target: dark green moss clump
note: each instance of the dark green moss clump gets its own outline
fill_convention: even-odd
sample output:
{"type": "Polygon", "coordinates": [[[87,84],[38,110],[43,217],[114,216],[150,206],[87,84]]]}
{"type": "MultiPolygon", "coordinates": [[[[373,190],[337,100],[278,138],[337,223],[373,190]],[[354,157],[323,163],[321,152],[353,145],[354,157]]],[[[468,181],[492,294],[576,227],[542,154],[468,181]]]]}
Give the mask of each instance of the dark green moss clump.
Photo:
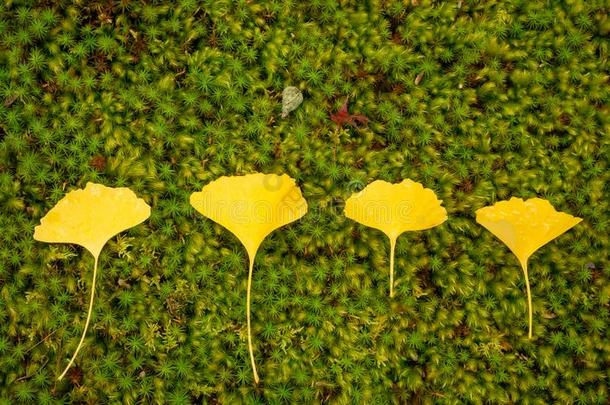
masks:
{"type": "Polygon", "coordinates": [[[0,6],[0,403],[220,403],[224,404],[555,403],[606,404],[610,395],[610,270],[608,266],[610,202],[609,3],[603,0],[541,1],[329,1],[219,1],[141,2],[104,1],[9,1],[0,6]],[[246,346],[245,297],[247,263],[244,248],[227,232],[195,213],[187,196],[218,176],[255,172],[287,173],[299,181],[311,212],[265,240],[255,266],[252,302],[254,343],[261,383],[254,387],[246,346]],[[37,243],[32,237],[35,224],[67,192],[90,181],[131,188],[154,208],[150,220],[113,239],[102,252],[94,313],[85,344],[65,381],[55,381],[78,342],[84,325],[93,260],[80,247],[37,243]],[[388,298],[388,238],[342,217],[343,200],[376,178],[394,182],[408,177],[435,190],[447,209],[450,220],[433,230],[405,235],[398,240],[394,299],[388,298]],[[533,255],[530,265],[535,322],[534,338],[528,341],[525,288],[518,262],[507,248],[474,221],[474,210],[510,196],[546,198],[559,210],[584,218],[583,222],[533,255]],[[349,95],[349,112],[366,116],[369,124],[339,129],[330,117],[349,95]],[[305,101],[285,119],[281,119],[281,91],[292,84],[301,90],[305,101]]]}

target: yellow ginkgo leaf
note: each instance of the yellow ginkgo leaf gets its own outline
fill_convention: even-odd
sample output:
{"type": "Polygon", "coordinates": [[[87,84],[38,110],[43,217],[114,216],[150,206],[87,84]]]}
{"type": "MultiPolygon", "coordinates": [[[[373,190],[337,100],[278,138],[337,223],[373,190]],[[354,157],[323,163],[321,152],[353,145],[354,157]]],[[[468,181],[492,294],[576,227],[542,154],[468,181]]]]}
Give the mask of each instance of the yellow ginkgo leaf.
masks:
{"type": "Polygon", "coordinates": [[[529,324],[528,338],[532,338],[532,307],[527,265],[528,258],[537,250],[544,245],[562,234],[583,220],[566,213],[556,211],[552,205],[546,200],[538,198],[532,198],[525,201],[520,198],[513,197],[508,200],[498,202],[492,206],[480,208],[476,212],[476,221],[487,229],[508,246],[518,259],[525,275],[528,304],[529,324]]]}
{"type": "Polygon", "coordinates": [[[245,247],[249,256],[249,268],[247,288],[247,320],[248,344],[255,383],[259,382],[253,355],[250,321],[250,295],[253,264],[258,248],[265,238],[275,229],[301,218],[307,211],[307,204],[294,180],[286,174],[282,175],[256,173],[248,175],[228,177],[224,176],[204,186],[201,192],[194,192],[190,198],[190,203],[198,212],[223,226],[235,235],[245,247]]]}
{"type": "Polygon", "coordinates": [[[347,199],[344,211],[346,217],[370,227],[378,229],[385,233],[390,240],[390,297],[393,297],[393,281],[395,246],[397,238],[406,231],[415,231],[428,229],[443,223],[447,218],[446,210],[441,205],[442,201],[438,200],[434,192],[430,189],[425,188],[421,184],[405,178],[401,183],[394,184],[379,180],[374,181],[361,191],[354,194],[347,199]]]}
{"type": "Polygon", "coordinates": [[[86,322],[80,341],[69,363],[58,379],[61,380],[73,363],[83,343],[90,320],[92,311],[99,254],[108,240],[117,234],[141,223],[150,216],[150,208],[143,200],[138,198],[129,188],[113,188],[89,182],[85,188],[69,192],[41,219],[41,224],[35,227],[34,239],[44,242],[57,243],[73,243],[85,247],[94,257],[94,268],[91,295],[86,322]]]}

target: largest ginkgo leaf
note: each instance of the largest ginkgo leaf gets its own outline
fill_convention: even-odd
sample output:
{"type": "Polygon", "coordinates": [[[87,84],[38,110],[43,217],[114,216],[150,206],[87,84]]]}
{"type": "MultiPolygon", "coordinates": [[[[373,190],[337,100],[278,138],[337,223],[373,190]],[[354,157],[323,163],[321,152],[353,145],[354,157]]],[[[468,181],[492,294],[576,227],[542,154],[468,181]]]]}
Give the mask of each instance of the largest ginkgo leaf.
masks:
{"type": "Polygon", "coordinates": [[[430,189],[425,188],[421,184],[405,178],[401,183],[394,184],[379,180],[374,181],[361,191],[354,194],[347,199],[344,212],[347,217],[363,224],[380,230],[386,234],[390,240],[390,297],[393,297],[393,280],[395,247],[397,238],[406,231],[417,231],[432,228],[444,222],[447,218],[446,210],[441,205],[442,201],[438,200],[434,192],[430,189]]]}
{"type": "Polygon", "coordinates": [[[492,206],[480,208],[476,212],[476,221],[487,229],[508,246],[518,259],[524,273],[526,285],[528,304],[529,326],[528,338],[532,338],[532,306],[527,264],[529,257],[542,246],[559,236],[583,220],[566,213],[556,211],[549,201],[539,198],[532,198],[525,201],[520,198],[513,197],[509,200],[498,202],[492,206]]]}
{"type": "Polygon", "coordinates": [[[258,248],[263,241],[271,232],[280,227],[301,218],[307,211],[307,204],[294,180],[287,175],[281,175],[256,173],[242,176],[222,177],[203,187],[202,191],[193,193],[190,198],[190,203],[198,212],[223,226],[235,235],[245,247],[249,256],[249,268],[247,288],[247,320],[248,344],[255,383],[259,382],[254,359],[252,344],[250,321],[250,295],[253,264],[258,248]]]}
{"type": "Polygon", "coordinates": [[[58,379],[61,380],[73,363],[83,343],[91,317],[94,297],[99,254],[107,241],[117,234],[141,223],[150,216],[150,207],[141,199],[137,198],[135,194],[128,188],[113,188],[89,182],[85,188],[69,192],[41,219],[41,224],[35,227],[34,238],[39,241],[53,243],[73,243],[85,247],[94,257],[94,266],[91,295],[86,322],[80,341],[69,363],[58,379]]]}

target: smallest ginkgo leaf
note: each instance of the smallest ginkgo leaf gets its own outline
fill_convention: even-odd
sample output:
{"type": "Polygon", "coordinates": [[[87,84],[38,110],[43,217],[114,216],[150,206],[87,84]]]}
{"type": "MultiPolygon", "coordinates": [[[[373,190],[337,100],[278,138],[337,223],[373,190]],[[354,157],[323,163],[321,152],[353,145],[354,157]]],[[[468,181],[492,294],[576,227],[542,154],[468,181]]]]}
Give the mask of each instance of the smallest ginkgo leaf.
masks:
{"type": "Polygon", "coordinates": [[[532,198],[525,201],[520,198],[513,197],[508,200],[498,202],[491,206],[481,208],[476,211],[476,221],[505,243],[518,259],[525,276],[528,303],[529,325],[528,337],[532,338],[532,306],[527,264],[529,257],[541,247],[561,235],[583,220],[566,213],[556,211],[549,201],[539,198],[532,198]]]}
{"type": "Polygon", "coordinates": [[[376,180],[359,192],[355,193],[347,199],[344,212],[347,217],[369,227],[378,229],[385,233],[390,240],[390,297],[393,297],[393,280],[395,247],[397,238],[406,231],[415,231],[428,229],[441,224],[448,218],[445,208],[441,206],[442,201],[438,200],[434,192],[430,189],[424,188],[422,184],[413,181],[408,178],[399,183],[394,184],[380,180],[376,180]]]}
{"type": "Polygon", "coordinates": [[[91,317],[94,298],[96,277],[100,252],[109,239],[121,232],[139,224],[150,216],[150,207],[129,189],[124,187],[114,188],[89,182],[84,189],[75,190],[68,193],[41,219],[41,224],[35,227],[34,239],[39,241],[53,243],[72,243],[85,247],[94,257],[94,265],[91,294],[86,321],[80,341],[70,361],[58,379],[62,379],[73,363],[83,343],[91,317]]]}

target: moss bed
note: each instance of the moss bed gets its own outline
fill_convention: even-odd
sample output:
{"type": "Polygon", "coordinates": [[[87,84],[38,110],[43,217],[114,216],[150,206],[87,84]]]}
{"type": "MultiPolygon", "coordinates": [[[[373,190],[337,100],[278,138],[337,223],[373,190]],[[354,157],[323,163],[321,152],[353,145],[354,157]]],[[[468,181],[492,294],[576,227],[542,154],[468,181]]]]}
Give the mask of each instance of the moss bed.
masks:
{"type": "Polygon", "coordinates": [[[601,0],[509,1],[227,1],[5,1],[0,9],[0,404],[105,403],[303,404],[609,403],[610,315],[609,221],[610,99],[609,68],[610,3],[601,0]],[[224,229],[199,215],[189,204],[189,195],[220,176],[257,172],[288,174],[297,180],[310,207],[306,217],[273,233],[262,245],[255,265],[252,298],[254,348],[261,384],[254,385],[248,355],[245,323],[247,256],[239,241],[224,229]],[[57,381],[82,334],[90,292],[93,260],[80,246],[38,243],[31,236],[41,217],[68,192],[90,182],[129,187],[153,207],[150,220],[112,239],[102,252],[92,320],[84,346],[66,379],[57,381]],[[396,249],[395,298],[388,298],[388,242],[384,234],[344,218],[344,199],[377,178],[395,182],[408,177],[434,190],[448,211],[449,220],[434,229],[402,235],[396,249]],[[517,259],[499,240],[474,221],[474,210],[512,196],[547,198],[557,209],[584,218],[580,224],[533,255],[529,263],[534,307],[534,337],[528,340],[525,284],[517,259]],[[299,87],[305,101],[282,120],[281,92],[287,86],[299,87]],[[348,97],[349,112],[367,117],[369,122],[339,126],[329,118],[348,97]]]}

